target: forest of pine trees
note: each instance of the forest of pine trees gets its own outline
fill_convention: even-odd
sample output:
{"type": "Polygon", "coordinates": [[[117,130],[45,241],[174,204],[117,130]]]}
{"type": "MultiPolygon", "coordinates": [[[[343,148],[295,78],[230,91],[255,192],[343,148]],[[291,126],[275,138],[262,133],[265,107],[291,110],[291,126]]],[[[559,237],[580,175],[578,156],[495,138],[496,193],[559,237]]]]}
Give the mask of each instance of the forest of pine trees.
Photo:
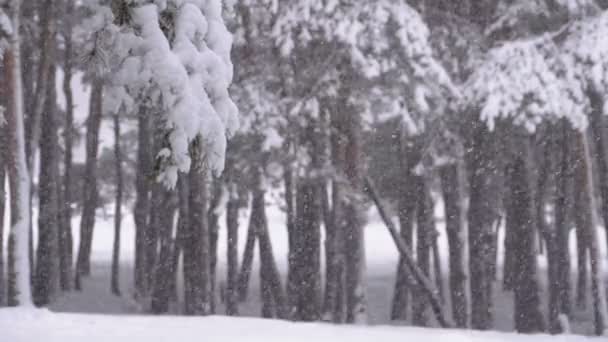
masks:
{"type": "Polygon", "coordinates": [[[106,289],[126,302],[136,302],[140,314],[237,315],[253,301],[251,281],[260,279],[258,316],[285,320],[367,324],[377,297],[369,291],[367,258],[377,252],[365,242],[368,234],[390,234],[392,243],[381,248],[396,250],[400,256],[381,285],[392,304],[381,309],[391,321],[418,326],[494,330],[498,313],[509,309],[515,331],[522,333],[571,333],[570,322],[587,323],[578,333],[599,335],[608,334],[608,119],[608,0],[95,0],[0,0],[0,306],[50,306],[69,292],[86,292],[93,279],[92,251],[100,222],[111,217],[113,243],[106,289]],[[132,264],[124,262],[121,233],[126,225],[135,229],[132,264]],[[287,256],[276,252],[272,237],[279,231],[287,231],[287,256]],[[268,215],[275,206],[285,215],[281,223],[268,215]],[[120,278],[128,271],[133,282],[120,278]]]}

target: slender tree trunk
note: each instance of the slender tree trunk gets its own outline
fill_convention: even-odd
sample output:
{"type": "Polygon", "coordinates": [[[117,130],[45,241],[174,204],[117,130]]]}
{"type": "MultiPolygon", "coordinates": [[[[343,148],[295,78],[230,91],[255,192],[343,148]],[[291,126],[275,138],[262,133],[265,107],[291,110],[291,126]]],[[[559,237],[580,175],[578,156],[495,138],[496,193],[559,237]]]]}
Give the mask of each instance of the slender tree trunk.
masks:
{"type": "MultiPolygon", "coordinates": [[[[416,236],[417,242],[416,247],[417,251],[416,255],[417,261],[417,265],[425,276],[429,277],[431,268],[430,262],[431,252],[430,240],[434,229],[432,203],[429,191],[422,177],[418,177],[417,191],[418,195],[417,208],[417,217],[416,236]]],[[[424,295],[424,284],[418,283],[413,293],[412,310],[412,323],[416,326],[425,326],[428,324],[427,301],[424,295]]]]}
{"type": "Polygon", "coordinates": [[[120,140],[121,136],[120,127],[120,118],[118,113],[114,117],[114,147],[115,169],[116,188],[115,199],[114,228],[114,238],[112,260],[111,283],[111,290],[114,295],[120,296],[120,251],[121,231],[122,211],[123,185],[122,156],[122,152],[120,140]]]}
{"type": "Polygon", "coordinates": [[[292,313],[292,318],[301,321],[314,321],[320,319],[320,242],[320,231],[321,207],[318,183],[313,179],[301,180],[297,194],[297,216],[293,233],[294,249],[290,267],[294,273],[292,278],[294,291],[290,299],[293,304],[292,313]]]}
{"type": "Polygon", "coordinates": [[[496,200],[497,192],[494,187],[496,172],[496,167],[493,160],[494,154],[494,138],[488,130],[485,123],[475,120],[472,129],[471,138],[465,151],[465,157],[469,171],[470,201],[468,213],[469,233],[469,256],[471,303],[471,325],[473,329],[486,330],[493,327],[492,287],[491,260],[494,256],[491,251],[491,247],[494,238],[493,225],[496,219],[496,200]]]}
{"type": "Polygon", "coordinates": [[[238,279],[238,232],[239,224],[238,220],[239,210],[239,204],[237,190],[235,184],[229,184],[229,198],[227,204],[226,215],[227,237],[227,267],[226,290],[226,314],[230,316],[234,316],[238,315],[238,295],[237,291],[238,279]]]}
{"type": "Polygon", "coordinates": [[[591,286],[593,302],[594,322],[594,331],[596,335],[601,335],[605,334],[608,327],[608,311],[606,299],[605,282],[603,267],[603,261],[600,254],[598,243],[599,243],[598,228],[600,224],[600,219],[596,212],[597,206],[594,191],[591,153],[588,140],[587,134],[583,132],[576,137],[577,149],[577,155],[580,159],[576,164],[576,188],[578,197],[575,201],[576,209],[577,226],[584,227],[585,234],[589,249],[591,269],[591,286]]]}
{"type": "Polygon", "coordinates": [[[255,244],[256,240],[256,228],[254,223],[253,210],[251,210],[250,215],[245,248],[243,254],[240,272],[238,277],[237,290],[238,297],[241,302],[245,301],[247,299],[248,291],[249,281],[251,274],[254,255],[255,244]]]}
{"type": "Polygon", "coordinates": [[[591,109],[590,121],[591,135],[595,144],[594,155],[597,167],[597,177],[601,202],[601,212],[606,232],[606,243],[608,247],[608,217],[608,165],[606,149],[605,124],[603,112],[604,105],[603,94],[591,89],[586,92],[590,101],[591,109]]]}
{"type": "Polygon", "coordinates": [[[103,88],[103,80],[97,76],[93,83],[90,105],[90,113],[87,122],[86,149],[86,154],[84,184],[83,205],[80,230],[80,240],[76,266],[75,287],[78,291],[82,289],[81,278],[90,274],[90,259],[93,236],[93,232],[95,221],[95,214],[98,202],[97,178],[97,158],[99,142],[99,134],[102,116],[103,88]]]}
{"type": "Polygon", "coordinates": [[[74,123],[74,103],[71,85],[73,70],[73,60],[72,35],[73,29],[72,18],[74,10],[74,0],[68,0],[64,20],[65,21],[64,44],[64,67],[63,90],[66,101],[66,107],[64,133],[64,168],[62,196],[62,201],[60,225],[60,265],[61,271],[60,276],[61,286],[64,291],[69,291],[72,287],[73,272],[72,268],[73,258],[73,241],[71,224],[72,212],[72,196],[73,188],[72,184],[73,150],[73,139],[75,130],[74,123]]]}
{"type": "Polygon", "coordinates": [[[168,312],[171,293],[171,279],[173,262],[172,239],[173,226],[174,222],[175,200],[174,191],[166,188],[163,184],[158,183],[154,185],[157,197],[152,199],[152,215],[150,227],[158,232],[158,243],[155,241],[153,246],[156,250],[158,244],[158,257],[151,271],[153,276],[151,286],[151,304],[150,308],[152,312],[158,314],[168,312]]]}
{"type": "MultiPolygon", "coordinates": [[[[38,246],[36,256],[36,264],[33,293],[35,303],[40,306],[48,305],[58,293],[60,288],[59,245],[59,203],[58,199],[59,169],[59,152],[57,111],[56,106],[55,67],[51,66],[48,78],[49,84],[45,98],[45,109],[42,118],[43,129],[40,144],[40,156],[39,199],[40,212],[38,219],[38,246]]],[[[49,58],[53,55],[49,50],[49,58]]]]}
{"type": "Polygon", "coordinates": [[[179,263],[180,257],[182,254],[183,248],[186,243],[187,233],[189,225],[188,221],[189,213],[189,205],[188,201],[189,195],[189,190],[187,176],[186,174],[179,174],[177,187],[178,205],[178,215],[176,236],[175,237],[172,258],[172,266],[169,286],[172,300],[178,300],[178,291],[177,287],[179,263]]]}
{"type": "Polygon", "coordinates": [[[509,225],[508,229],[512,230],[517,238],[514,242],[514,256],[519,269],[514,280],[515,308],[514,312],[515,328],[519,333],[531,333],[544,331],[545,327],[540,307],[540,289],[537,281],[538,277],[535,243],[536,232],[535,225],[535,210],[531,188],[531,158],[528,154],[530,148],[526,142],[523,148],[526,149],[515,157],[508,166],[506,174],[509,185],[507,187],[510,191],[507,207],[507,221],[509,225]]]}
{"type": "MultiPolygon", "coordinates": [[[[4,253],[4,226],[6,211],[6,173],[7,151],[6,147],[7,143],[6,138],[7,133],[6,131],[6,127],[2,126],[0,129],[0,307],[6,306],[6,283],[4,253]]],[[[0,87],[0,97],[4,99],[5,98],[4,87],[0,87]]],[[[5,107],[5,101],[0,99],[0,106],[5,107]]]]}
{"type": "Polygon", "coordinates": [[[202,141],[199,137],[194,143],[193,150],[193,158],[192,165],[189,176],[189,227],[184,248],[184,274],[185,288],[189,290],[185,294],[185,310],[186,314],[195,315],[208,315],[210,312],[210,283],[209,269],[210,265],[209,248],[209,235],[207,215],[207,199],[208,191],[206,182],[207,176],[199,169],[203,161],[198,148],[202,141]]]}
{"type": "Polygon", "coordinates": [[[570,315],[571,311],[570,294],[570,261],[568,237],[570,229],[568,215],[569,209],[568,198],[569,200],[571,154],[570,150],[571,138],[571,134],[568,133],[569,129],[569,124],[564,118],[556,128],[558,155],[558,172],[555,173],[556,179],[555,220],[554,228],[551,234],[550,242],[548,240],[549,258],[550,298],[549,310],[550,318],[550,327],[552,332],[561,332],[562,328],[559,323],[559,315],[562,314],[570,315]]]}
{"type": "Polygon", "coordinates": [[[442,182],[442,186],[445,209],[446,229],[448,241],[450,271],[449,276],[451,294],[452,312],[456,325],[461,328],[468,328],[469,314],[469,299],[467,295],[467,283],[468,279],[467,272],[465,241],[465,234],[462,216],[463,211],[461,206],[464,200],[462,192],[462,186],[459,181],[458,169],[459,165],[448,165],[440,169],[440,175],[442,182]]]}
{"type": "Polygon", "coordinates": [[[148,227],[148,214],[150,210],[150,182],[149,180],[152,169],[151,132],[151,121],[145,106],[140,109],[138,116],[138,139],[137,162],[135,187],[136,195],[134,211],[134,220],[136,230],[135,237],[135,260],[134,275],[135,297],[140,298],[144,297],[147,291],[148,286],[147,282],[148,276],[146,273],[146,246],[148,227]]]}
{"type": "Polygon", "coordinates": [[[256,171],[258,180],[254,191],[252,203],[252,218],[259,243],[261,275],[263,274],[261,283],[263,288],[262,291],[270,291],[274,305],[275,312],[277,317],[283,319],[287,318],[287,301],[285,292],[282,286],[279,272],[276,264],[268,231],[268,226],[265,208],[265,195],[263,175],[263,171],[260,169],[256,171]]]}
{"type": "MultiPolygon", "coordinates": [[[[587,284],[588,276],[588,262],[589,258],[588,251],[588,243],[585,231],[585,227],[577,222],[576,226],[577,246],[577,286],[576,301],[578,309],[586,309],[588,297],[587,293],[588,283],[587,284]]],[[[580,221],[580,218],[576,218],[580,221]]]]}
{"type": "Polygon", "coordinates": [[[213,315],[216,311],[215,295],[217,259],[218,236],[219,230],[219,220],[224,203],[223,196],[226,196],[223,192],[222,180],[218,178],[213,180],[212,185],[212,196],[208,211],[209,240],[210,252],[210,288],[211,312],[213,315]]]}
{"type": "MultiPolygon", "coordinates": [[[[24,133],[24,120],[19,30],[13,30],[9,43],[9,48],[5,51],[3,61],[4,65],[7,106],[6,114],[8,149],[9,150],[7,163],[9,176],[11,205],[11,229],[9,233],[8,250],[8,305],[13,306],[31,306],[30,269],[28,243],[30,236],[30,209],[29,205],[30,185],[30,179],[26,159],[26,151],[24,133]]],[[[13,27],[20,27],[20,9],[21,1],[13,0],[10,15],[13,27]]]]}
{"type": "MultiPolygon", "coordinates": [[[[419,194],[416,191],[417,176],[414,173],[414,168],[420,160],[419,145],[414,139],[405,139],[405,132],[401,132],[400,147],[400,166],[402,177],[399,185],[400,189],[399,204],[399,220],[402,240],[411,248],[413,239],[413,226],[415,221],[416,203],[416,198],[419,194]]],[[[391,320],[407,320],[409,290],[407,285],[412,283],[411,277],[408,273],[406,264],[403,256],[400,256],[397,273],[391,312],[391,320]]]]}

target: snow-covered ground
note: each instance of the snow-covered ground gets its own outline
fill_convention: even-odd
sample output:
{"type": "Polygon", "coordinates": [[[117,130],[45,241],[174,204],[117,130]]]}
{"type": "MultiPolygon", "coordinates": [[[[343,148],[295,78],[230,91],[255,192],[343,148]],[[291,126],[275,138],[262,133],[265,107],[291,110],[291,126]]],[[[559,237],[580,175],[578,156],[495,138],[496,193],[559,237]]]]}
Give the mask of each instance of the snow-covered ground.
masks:
{"type": "Polygon", "coordinates": [[[369,327],[298,323],[245,318],[209,317],[178,317],[122,316],[71,314],[57,314],[45,310],[5,309],[0,311],[0,335],[4,342],[32,342],[36,341],[53,342],[132,342],[136,341],[151,342],[188,342],[192,341],[223,342],[247,341],[252,342],[300,342],[338,342],[342,341],[357,342],[380,341],[384,342],[411,341],[467,342],[578,342],[600,340],[585,337],[564,335],[558,336],[548,336],[544,335],[528,336],[502,333],[396,327],[369,327]]]}

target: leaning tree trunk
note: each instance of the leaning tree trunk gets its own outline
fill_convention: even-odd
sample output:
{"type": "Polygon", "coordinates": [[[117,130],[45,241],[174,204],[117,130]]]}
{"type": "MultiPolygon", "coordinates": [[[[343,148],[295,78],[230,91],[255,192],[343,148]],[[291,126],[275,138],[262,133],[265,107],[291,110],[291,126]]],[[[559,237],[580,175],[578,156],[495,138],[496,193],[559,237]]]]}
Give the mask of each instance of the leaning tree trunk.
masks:
{"type": "Polygon", "coordinates": [[[250,217],[247,234],[245,247],[244,249],[240,271],[238,276],[237,287],[237,292],[239,301],[244,301],[247,299],[250,276],[251,276],[256,238],[256,227],[254,223],[253,209],[250,212],[250,217]]]}
{"type": "Polygon", "coordinates": [[[471,138],[465,151],[465,157],[467,161],[467,168],[469,172],[470,202],[467,216],[468,220],[469,257],[471,302],[471,326],[475,329],[486,330],[492,328],[493,324],[492,289],[492,283],[493,277],[491,268],[493,255],[490,249],[494,238],[493,225],[497,217],[495,208],[497,193],[495,186],[496,166],[494,162],[494,138],[484,123],[478,120],[474,120],[472,129],[471,138]]]}
{"type": "MultiPolygon", "coordinates": [[[[39,306],[47,306],[58,293],[60,288],[59,241],[59,204],[58,200],[59,168],[59,151],[57,111],[56,104],[55,69],[53,65],[49,70],[49,84],[45,98],[45,105],[42,120],[43,129],[40,144],[39,206],[40,210],[38,221],[38,247],[36,253],[36,265],[33,290],[34,302],[39,306]]],[[[51,52],[46,52],[51,56],[51,52]]]]}
{"type": "MultiPolygon", "coordinates": [[[[28,241],[30,240],[30,177],[27,165],[24,132],[23,90],[22,86],[21,71],[20,41],[19,30],[14,30],[9,40],[9,47],[4,53],[3,59],[5,76],[4,83],[6,90],[7,105],[5,118],[7,127],[8,153],[7,163],[9,178],[11,206],[11,229],[9,233],[8,250],[8,305],[13,306],[31,306],[30,269],[28,241]]],[[[13,0],[11,16],[12,27],[20,27],[20,9],[21,1],[13,0]]]]}
{"type": "Polygon", "coordinates": [[[90,107],[89,116],[87,120],[86,149],[83,202],[80,231],[80,240],[76,266],[75,287],[78,291],[82,289],[81,278],[90,274],[90,260],[95,220],[95,214],[98,202],[97,178],[97,158],[99,143],[99,134],[102,116],[103,88],[103,81],[100,77],[96,77],[93,84],[90,102],[90,107]]]}
{"type": "Polygon", "coordinates": [[[599,241],[598,227],[600,226],[600,219],[596,212],[597,206],[594,190],[592,167],[593,169],[592,159],[588,139],[586,132],[581,132],[575,137],[577,146],[576,154],[580,158],[576,164],[576,172],[575,170],[577,198],[575,201],[576,211],[577,227],[583,227],[589,250],[591,267],[591,286],[593,302],[594,322],[594,331],[596,335],[601,335],[605,334],[608,327],[608,310],[606,301],[605,280],[603,268],[603,262],[598,245],[599,241]]]}
{"type": "Polygon", "coordinates": [[[75,132],[74,121],[74,104],[73,93],[71,85],[73,70],[73,44],[72,39],[73,29],[72,18],[74,11],[74,0],[68,0],[64,20],[65,24],[64,41],[64,67],[63,90],[66,102],[65,124],[64,129],[64,161],[63,188],[60,193],[62,198],[62,202],[60,221],[60,233],[59,237],[60,245],[60,278],[62,290],[67,291],[71,290],[72,286],[73,272],[72,268],[73,258],[73,241],[71,223],[72,213],[73,169],[73,141],[75,132]]]}
{"type": "MultiPolygon", "coordinates": [[[[513,243],[514,255],[518,268],[514,281],[515,309],[514,308],[515,329],[521,333],[532,333],[544,331],[545,327],[540,306],[540,290],[538,282],[538,273],[536,259],[535,239],[536,235],[535,218],[535,211],[531,181],[532,177],[531,158],[528,143],[523,143],[524,152],[520,150],[507,167],[506,178],[508,184],[506,188],[510,191],[506,206],[508,227],[517,238],[513,243]]],[[[524,137],[515,139],[529,139],[524,137]]]]}
{"type": "Polygon", "coordinates": [[[135,298],[144,298],[148,288],[146,268],[146,246],[150,205],[150,175],[152,171],[151,130],[151,120],[145,106],[142,106],[138,114],[138,143],[135,187],[136,194],[134,210],[135,236],[135,255],[134,276],[135,298]]]}
{"type": "MultiPolygon", "coordinates": [[[[418,177],[417,182],[417,187],[418,199],[417,203],[416,248],[417,265],[425,276],[429,277],[431,268],[430,265],[430,259],[431,255],[430,250],[431,237],[435,228],[433,218],[432,202],[429,191],[422,177],[418,177]]],[[[412,308],[412,323],[416,326],[426,326],[428,323],[427,301],[424,295],[424,284],[418,283],[413,293],[412,308]]]]}
{"type": "Polygon", "coordinates": [[[443,198],[445,207],[445,211],[446,229],[448,241],[449,255],[449,263],[450,295],[452,307],[452,312],[456,325],[461,328],[468,328],[469,314],[469,299],[467,291],[467,286],[468,276],[466,260],[466,241],[465,228],[463,222],[463,215],[462,204],[464,200],[462,192],[462,185],[459,179],[459,165],[448,165],[439,170],[442,183],[443,198]]]}
{"type": "Polygon", "coordinates": [[[120,252],[121,232],[122,210],[123,186],[122,153],[120,138],[120,118],[118,113],[113,116],[114,126],[114,159],[115,179],[116,183],[115,200],[114,227],[114,236],[112,260],[111,273],[111,292],[115,295],[120,296],[120,252]]]}

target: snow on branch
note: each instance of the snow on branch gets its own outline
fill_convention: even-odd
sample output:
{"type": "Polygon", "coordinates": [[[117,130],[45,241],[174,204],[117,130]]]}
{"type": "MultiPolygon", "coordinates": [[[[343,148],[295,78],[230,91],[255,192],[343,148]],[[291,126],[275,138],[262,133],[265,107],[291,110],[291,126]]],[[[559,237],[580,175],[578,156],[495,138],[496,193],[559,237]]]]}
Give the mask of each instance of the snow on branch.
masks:
{"type": "Polygon", "coordinates": [[[238,111],[228,92],[233,76],[233,66],[230,59],[232,38],[223,21],[221,0],[204,1],[200,0],[131,1],[127,7],[113,4],[114,14],[114,46],[112,50],[115,68],[111,71],[108,91],[113,96],[106,96],[106,111],[117,111],[123,105],[129,110],[135,110],[134,106],[144,105],[151,109],[147,115],[157,112],[166,134],[165,148],[156,156],[160,167],[157,180],[170,187],[176,186],[178,172],[186,172],[190,169],[191,159],[189,148],[194,139],[201,136],[203,143],[199,152],[204,155],[207,168],[220,173],[223,168],[227,138],[235,132],[238,125],[237,115],[238,111]],[[123,14],[125,7],[129,14],[123,14]]]}
{"type": "Polygon", "coordinates": [[[535,38],[510,42],[490,50],[485,59],[464,85],[463,105],[478,108],[481,112],[481,118],[493,129],[496,120],[509,118],[529,131],[534,132],[538,124],[547,119],[567,118],[575,127],[582,128],[587,124],[584,108],[586,100],[578,82],[567,72],[567,68],[562,59],[561,52],[549,34],[535,38]]]}

